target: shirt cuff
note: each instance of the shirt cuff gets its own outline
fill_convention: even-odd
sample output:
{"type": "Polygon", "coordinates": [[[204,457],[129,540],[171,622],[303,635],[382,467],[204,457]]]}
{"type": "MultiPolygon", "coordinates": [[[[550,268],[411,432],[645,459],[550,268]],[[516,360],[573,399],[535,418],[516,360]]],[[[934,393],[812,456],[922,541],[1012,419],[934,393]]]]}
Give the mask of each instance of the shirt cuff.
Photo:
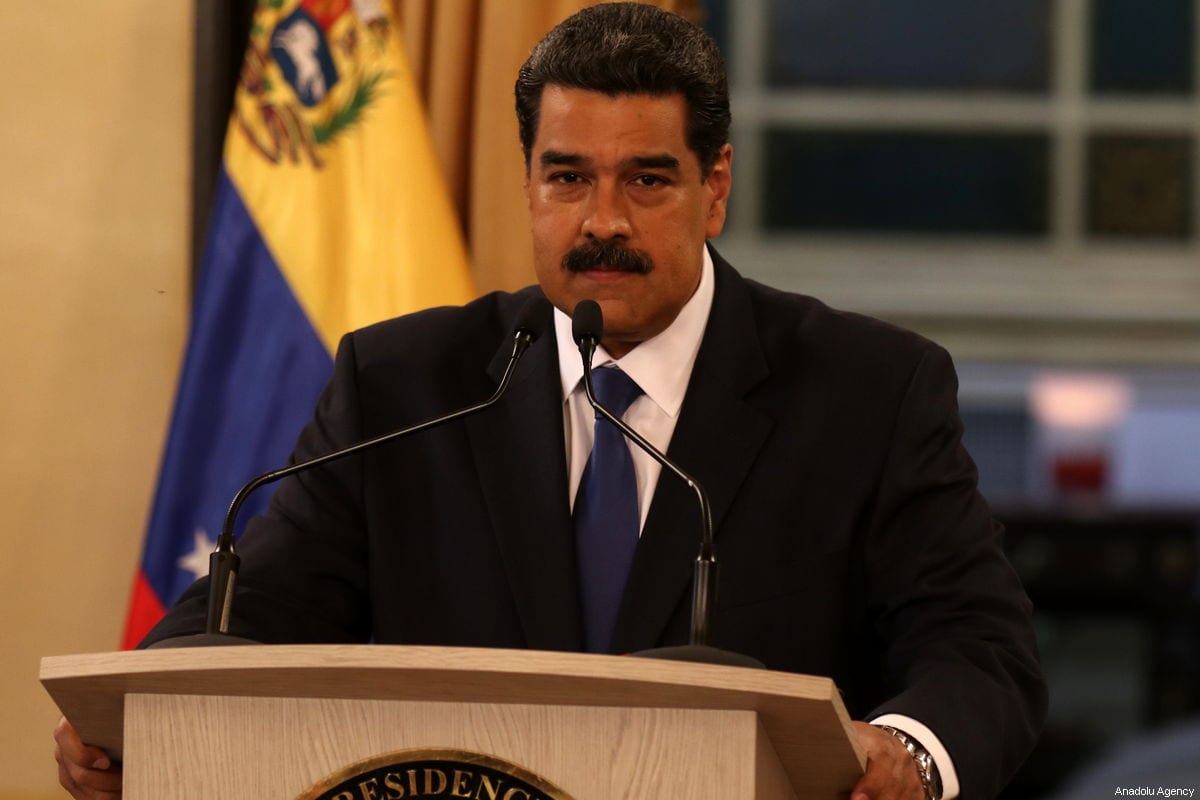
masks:
{"type": "Polygon", "coordinates": [[[886,714],[869,721],[874,725],[888,725],[908,734],[920,743],[930,755],[937,768],[942,785],[943,792],[942,796],[943,800],[955,800],[959,794],[959,784],[952,760],[937,736],[925,725],[907,716],[898,714],[886,714]]]}

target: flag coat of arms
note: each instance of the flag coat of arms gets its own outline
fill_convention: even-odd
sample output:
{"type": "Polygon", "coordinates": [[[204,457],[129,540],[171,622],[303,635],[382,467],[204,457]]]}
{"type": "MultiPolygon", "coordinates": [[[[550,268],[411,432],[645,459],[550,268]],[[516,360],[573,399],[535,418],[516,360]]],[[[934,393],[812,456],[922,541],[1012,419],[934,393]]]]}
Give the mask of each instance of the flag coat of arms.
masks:
{"type": "MultiPolygon", "coordinates": [[[[231,117],[193,308],[188,345],[139,570],[136,574],[122,645],[133,648],[185,588],[203,574],[226,509],[237,489],[253,476],[282,465],[332,369],[332,354],[341,335],[363,325],[426,307],[467,302],[473,295],[462,237],[442,179],[391,8],[378,0],[259,0],[231,117]]],[[[251,498],[242,517],[263,511],[270,496],[267,491],[251,498]]]]}

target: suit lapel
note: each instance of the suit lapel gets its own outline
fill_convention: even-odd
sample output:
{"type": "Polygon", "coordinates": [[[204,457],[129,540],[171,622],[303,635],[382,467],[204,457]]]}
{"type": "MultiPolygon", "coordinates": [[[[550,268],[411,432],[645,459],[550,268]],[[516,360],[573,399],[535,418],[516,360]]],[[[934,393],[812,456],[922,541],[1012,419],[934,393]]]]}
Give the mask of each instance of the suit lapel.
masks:
{"type": "MultiPolygon", "coordinates": [[[[749,295],[739,275],[714,253],[716,287],[712,311],[667,454],[698,481],[710,494],[718,547],[724,534],[720,525],[770,430],[771,420],[743,400],[746,393],[769,374],[760,345],[749,295]]],[[[676,608],[690,593],[692,571],[700,540],[700,519],[694,492],[666,470],[661,474],[629,577],[616,626],[613,645],[615,653],[630,652],[657,646],[676,608]]]]}
{"type": "MultiPolygon", "coordinates": [[[[528,647],[549,650],[580,650],[583,645],[576,560],[568,500],[561,388],[553,327],[548,321],[542,335],[527,351],[505,396],[489,411],[468,420],[468,430],[478,473],[528,647]]],[[[511,349],[505,341],[488,371],[498,381],[511,349]]]]}

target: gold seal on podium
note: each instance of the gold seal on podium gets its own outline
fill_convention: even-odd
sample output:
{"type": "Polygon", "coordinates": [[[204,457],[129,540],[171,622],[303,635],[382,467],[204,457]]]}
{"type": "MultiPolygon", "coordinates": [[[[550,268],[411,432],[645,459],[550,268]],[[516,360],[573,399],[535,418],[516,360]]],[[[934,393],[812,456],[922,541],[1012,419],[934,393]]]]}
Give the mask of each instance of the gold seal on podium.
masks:
{"type": "Polygon", "coordinates": [[[383,754],[358,762],[340,770],[299,796],[296,800],[424,800],[428,798],[470,798],[474,800],[573,800],[570,796],[544,779],[525,768],[491,755],[453,749],[412,749],[383,754]]]}

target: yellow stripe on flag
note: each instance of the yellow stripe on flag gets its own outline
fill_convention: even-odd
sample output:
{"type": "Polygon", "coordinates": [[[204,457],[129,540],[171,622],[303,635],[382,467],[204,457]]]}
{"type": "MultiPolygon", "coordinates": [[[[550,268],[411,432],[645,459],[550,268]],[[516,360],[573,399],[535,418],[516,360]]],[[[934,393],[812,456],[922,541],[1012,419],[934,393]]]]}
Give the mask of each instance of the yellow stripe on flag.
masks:
{"type": "Polygon", "coordinates": [[[399,30],[386,10],[371,2],[285,2],[276,10],[265,0],[258,9],[225,149],[225,164],[268,247],[319,336],[331,352],[342,333],[382,319],[436,305],[464,303],[474,296],[462,234],[441,176],[399,30]],[[317,103],[301,101],[302,93],[322,90],[327,89],[317,103]],[[327,80],[330,62],[337,71],[335,83],[327,80]],[[363,16],[355,12],[361,7],[376,7],[363,16]]]}

